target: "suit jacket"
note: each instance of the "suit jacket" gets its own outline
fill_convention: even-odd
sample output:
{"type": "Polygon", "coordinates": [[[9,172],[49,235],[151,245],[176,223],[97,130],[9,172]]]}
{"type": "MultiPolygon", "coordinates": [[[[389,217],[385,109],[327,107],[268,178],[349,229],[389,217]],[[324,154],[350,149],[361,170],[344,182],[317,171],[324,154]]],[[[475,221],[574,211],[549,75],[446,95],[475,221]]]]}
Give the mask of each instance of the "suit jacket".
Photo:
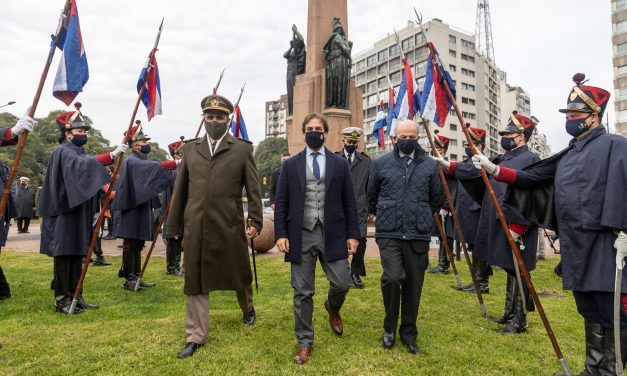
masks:
{"type": "MultiPolygon", "coordinates": [[[[325,148],[325,190],[324,223],[325,254],[327,261],[334,261],[348,258],[347,239],[360,239],[361,235],[359,230],[356,203],[352,180],[348,164],[344,159],[325,148]]],[[[275,227],[275,239],[288,238],[290,248],[285,257],[285,262],[300,263],[302,252],[302,237],[305,196],[306,148],[297,155],[283,162],[278,184],[275,205],[274,221],[275,227]]]]}

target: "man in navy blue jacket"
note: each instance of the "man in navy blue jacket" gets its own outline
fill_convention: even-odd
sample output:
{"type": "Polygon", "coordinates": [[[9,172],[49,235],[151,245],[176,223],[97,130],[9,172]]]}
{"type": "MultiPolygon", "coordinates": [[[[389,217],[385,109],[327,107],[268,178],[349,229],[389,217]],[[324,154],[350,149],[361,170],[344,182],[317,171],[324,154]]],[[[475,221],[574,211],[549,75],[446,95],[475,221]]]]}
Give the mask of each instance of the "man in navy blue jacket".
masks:
{"type": "Polygon", "coordinates": [[[275,234],[277,248],[285,255],[285,261],[291,263],[291,283],[294,293],[295,332],[299,347],[294,359],[296,364],[305,364],[310,358],[313,340],[313,297],[315,289],[315,260],[319,259],[330,285],[325,307],[329,314],[329,321],[332,331],[339,336],[343,334],[343,323],[339,313],[351,284],[348,255],[356,252],[360,236],[353,183],[347,161],[322,146],[329,129],[325,116],[313,112],[304,118],[302,129],[307,147],[297,155],[283,162],[278,184],[275,205],[275,234]]]}
{"type": "Polygon", "coordinates": [[[399,309],[401,317],[399,336],[410,354],[417,354],[418,350],[416,346],[417,330],[416,323],[425,271],[428,265],[428,253],[434,214],[442,206],[443,198],[436,164],[418,144],[418,125],[409,119],[399,123],[396,133],[392,138],[395,150],[378,158],[372,164],[368,187],[370,213],[376,215],[375,236],[379,247],[383,272],[381,283],[385,312],[382,346],[390,349],[395,343],[398,324],[399,309]]]}

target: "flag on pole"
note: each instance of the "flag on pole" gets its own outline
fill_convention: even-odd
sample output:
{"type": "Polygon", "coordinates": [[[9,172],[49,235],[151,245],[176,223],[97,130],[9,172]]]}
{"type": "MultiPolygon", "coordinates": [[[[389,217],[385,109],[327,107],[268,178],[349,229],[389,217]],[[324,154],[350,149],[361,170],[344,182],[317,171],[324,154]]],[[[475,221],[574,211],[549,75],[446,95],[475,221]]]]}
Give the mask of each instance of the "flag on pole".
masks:
{"type": "Polygon", "coordinates": [[[414,88],[414,82],[412,72],[406,57],[403,60],[404,67],[399,90],[394,109],[395,114],[397,118],[402,120],[409,119],[413,119],[416,112],[414,106],[414,99],[413,95],[415,91],[414,88]]]}
{"type": "Polygon", "coordinates": [[[385,137],[387,121],[386,120],[386,116],[383,110],[384,108],[384,103],[381,99],[373,128],[373,135],[377,140],[378,145],[382,150],[385,149],[385,137]]]}
{"type": "Polygon", "coordinates": [[[58,48],[62,50],[61,58],[53,86],[53,96],[67,105],[70,105],[87,82],[89,78],[88,64],[84,47],[76,4],[76,0],[71,0],[69,12],[60,26],[57,39],[55,43],[58,48]]]}
{"type": "Polygon", "coordinates": [[[156,47],[151,52],[140,74],[137,85],[138,94],[143,86],[144,88],[141,99],[147,110],[148,122],[156,115],[162,115],[162,109],[160,85],[160,81],[158,67],[156,59],[156,47]]]}
{"type": "Polygon", "coordinates": [[[390,86],[389,91],[388,110],[387,114],[386,127],[386,134],[391,135],[395,135],[395,125],[396,119],[394,111],[396,94],[394,89],[388,77],[388,82],[390,86]]]}
{"type": "Polygon", "coordinates": [[[430,120],[443,127],[448,114],[453,103],[448,98],[444,84],[445,79],[454,97],[456,91],[450,75],[441,64],[439,67],[443,76],[438,75],[436,64],[438,64],[438,53],[433,44],[428,42],[428,46],[430,50],[430,55],[427,61],[426,73],[422,98],[422,117],[430,120]]]}
{"type": "Polygon", "coordinates": [[[245,122],[240,109],[239,105],[236,105],[234,111],[234,118],[231,124],[231,132],[234,137],[242,139],[247,141],[249,140],[248,136],[245,122]]]}

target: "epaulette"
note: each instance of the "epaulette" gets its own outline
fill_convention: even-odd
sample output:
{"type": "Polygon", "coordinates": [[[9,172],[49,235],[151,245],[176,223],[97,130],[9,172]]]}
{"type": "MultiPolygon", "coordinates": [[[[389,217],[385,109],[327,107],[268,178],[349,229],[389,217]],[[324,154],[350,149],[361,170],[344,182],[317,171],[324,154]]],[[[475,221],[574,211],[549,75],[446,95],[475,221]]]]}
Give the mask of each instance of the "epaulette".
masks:
{"type": "Polygon", "coordinates": [[[361,155],[365,156],[366,158],[371,159],[365,152],[361,152],[361,155]]]}
{"type": "Polygon", "coordinates": [[[189,143],[193,141],[195,141],[201,138],[202,137],[198,137],[196,138],[183,140],[184,145],[185,144],[189,143]]]}
{"type": "Polygon", "coordinates": [[[236,140],[241,141],[242,141],[251,145],[253,145],[253,142],[251,141],[238,138],[236,138],[236,140]]]}

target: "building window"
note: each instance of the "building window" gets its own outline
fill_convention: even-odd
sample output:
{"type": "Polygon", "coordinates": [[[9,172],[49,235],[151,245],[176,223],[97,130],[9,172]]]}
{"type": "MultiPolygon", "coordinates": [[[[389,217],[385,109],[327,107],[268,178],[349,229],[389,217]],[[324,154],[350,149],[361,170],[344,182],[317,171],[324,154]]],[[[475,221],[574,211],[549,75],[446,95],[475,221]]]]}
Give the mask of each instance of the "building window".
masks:
{"type": "Polygon", "coordinates": [[[471,105],[475,105],[475,100],[471,98],[462,97],[462,103],[471,105]]]}
{"type": "Polygon", "coordinates": [[[452,123],[450,125],[450,130],[453,131],[457,131],[457,125],[452,123]]]}
{"type": "Polygon", "coordinates": [[[614,32],[619,33],[621,33],[627,30],[627,20],[619,22],[615,24],[614,25],[614,32]]]}
{"type": "Polygon", "coordinates": [[[365,68],[366,64],[365,60],[360,60],[362,61],[357,62],[356,67],[357,70],[365,68]]]}
{"type": "Polygon", "coordinates": [[[370,79],[375,78],[377,75],[377,68],[372,68],[367,71],[367,78],[370,79]]]}
{"type": "Polygon", "coordinates": [[[414,46],[414,38],[410,38],[412,37],[406,39],[401,42],[402,48],[404,51],[408,51],[410,48],[414,46]]]}
{"type": "Polygon", "coordinates": [[[366,62],[367,66],[370,66],[376,63],[376,55],[372,54],[374,55],[368,56],[366,62]]]}
{"type": "Polygon", "coordinates": [[[392,70],[396,68],[400,67],[401,63],[401,62],[400,58],[395,58],[391,60],[390,59],[389,65],[389,69],[392,70]]]}
{"type": "Polygon", "coordinates": [[[449,48],[449,55],[452,57],[456,57],[456,51],[454,50],[450,50],[449,48]]]}
{"type": "Polygon", "coordinates": [[[623,122],[627,122],[627,110],[623,110],[618,112],[617,121],[622,123],[623,122]]]}
{"type": "Polygon", "coordinates": [[[462,53],[461,56],[462,60],[467,61],[474,63],[475,62],[475,58],[472,56],[467,55],[462,53]]]}
{"type": "Polygon", "coordinates": [[[456,72],[456,66],[454,65],[450,65],[449,63],[449,70],[452,72],[456,72]]]}
{"type": "Polygon", "coordinates": [[[471,70],[464,68],[462,68],[462,74],[471,77],[475,77],[475,72],[471,70]]]}
{"type": "Polygon", "coordinates": [[[461,43],[463,47],[466,47],[474,49],[474,43],[463,39],[461,39],[461,43]]]}
{"type": "Polygon", "coordinates": [[[624,9],[627,7],[627,0],[617,0],[615,3],[615,9],[616,11],[624,9]]]}
{"type": "Polygon", "coordinates": [[[458,157],[457,154],[451,154],[451,156],[450,156],[452,161],[458,161],[458,157]]]}
{"type": "Polygon", "coordinates": [[[366,87],[366,92],[368,92],[369,93],[377,90],[377,85],[376,81],[372,81],[368,83],[366,87]]]}
{"type": "Polygon", "coordinates": [[[617,50],[618,54],[622,54],[620,55],[627,53],[627,43],[622,43],[617,46],[617,50]]]}
{"type": "Polygon", "coordinates": [[[426,46],[421,46],[415,50],[415,54],[416,60],[420,59],[423,55],[426,57],[428,53],[428,47],[426,46]]]}
{"type": "Polygon", "coordinates": [[[398,71],[396,72],[395,72],[390,75],[390,79],[392,83],[400,82],[401,77],[401,73],[402,72],[398,71]]]}
{"type": "Polygon", "coordinates": [[[366,79],[366,73],[364,72],[360,73],[356,76],[356,79],[357,83],[360,83],[366,79]]]}
{"type": "Polygon", "coordinates": [[[624,88],[620,88],[619,91],[618,99],[621,100],[627,100],[627,87],[622,87],[624,88]]]}
{"type": "Polygon", "coordinates": [[[377,104],[378,102],[377,94],[373,94],[368,97],[368,106],[372,106],[377,104]]]}
{"type": "Polygon", "coordinates": [[[475,86],[470,84],[464,83],[462,81],[462,89],[475,92],[475,86]]]}
{"type": "Polygon", "coordinates": [[[457,146],[457,140],[453,139],[452,139],[448,142],[450,142],[450,146],[457,146]]]}
{"type": "Polygon", "coordinates": [[[472,120],[476,119],[476,115],[473,113],[466,112],[462,112],[462,115],[464,119],[472,119],[472,120]]]}
{"type": "Polygon", "coordinates": [[[415,65],[415,70],[416,74],[420,75],[425,74],[426,62],[427,61],[423,61],[418,63],[415,65]]]}
{"type": "Polygon", "coordinates": [[[425,39],[424,35],[421,33],[417,33],[415,37],[415,43],[416,45],[420,45],[424,44],[426,40],[425,39]]]}
{"type": "Polygon", "coordinates": [[[378,60],[381,61],[385,60],[388,56],[388,50],[386,49],[383,50],[378,52],[378,60]]]}
{"type": "Polygon", "coordinates": [[[392,57],[398,56],[400,53],[399,47],[397,43],[389,48],[389,56],[392,57]]]}
{"type": "Polygon", "coordinates": [[[387,67],[388,69],[387,63],[385,63],[378,66],[378,74],[386,74],[388,70],[387,67]]]}
{"type": "Polygon", "coordinates": [[[452,35],[449,35],[449,42],[452,43],[456,43],[456,37],[452,35]]]}

